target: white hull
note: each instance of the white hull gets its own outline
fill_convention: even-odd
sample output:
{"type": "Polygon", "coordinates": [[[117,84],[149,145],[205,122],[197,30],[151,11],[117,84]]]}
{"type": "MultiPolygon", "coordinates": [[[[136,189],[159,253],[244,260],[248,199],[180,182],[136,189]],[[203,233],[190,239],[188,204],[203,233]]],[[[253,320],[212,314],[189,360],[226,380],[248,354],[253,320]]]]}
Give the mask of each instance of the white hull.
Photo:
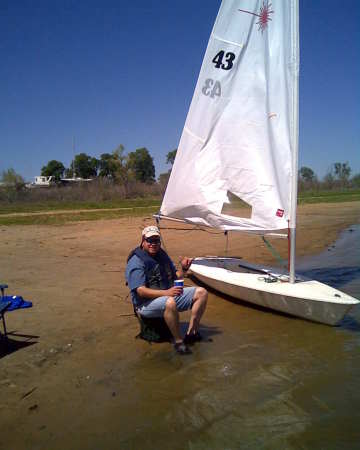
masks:
{"type": "Polygon", "coordinates": [[[264,307],[309,320],[335,326],[352,307],[360,302],[356,299],[338,290],[317,281],[298,277],[295,283],[289,283],[287,276],[274,269],[251,265],[238,258],[196,258],[191,266],[191,273],[206,285],[224,294],[264,307]],[[270,277],[276,281],[266,282],[270,277]]]}

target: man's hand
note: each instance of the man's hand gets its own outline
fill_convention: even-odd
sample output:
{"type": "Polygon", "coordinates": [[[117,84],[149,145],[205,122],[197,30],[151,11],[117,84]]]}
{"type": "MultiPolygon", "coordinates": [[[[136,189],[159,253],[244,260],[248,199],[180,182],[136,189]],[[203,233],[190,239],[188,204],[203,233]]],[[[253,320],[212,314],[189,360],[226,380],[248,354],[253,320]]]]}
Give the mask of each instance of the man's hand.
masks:
{"type": "Polygon", "coordinates": [[[187,271],[189,268],[193,260],[193,258],[186,257],[182,257],[180,260],[181,267],[183,271],[187,271]]]}
{"type": "Polygon", "coordinates": [[[165,291],[163,295],[171,297],[175,297],[181,295],[183,292],[183,288],[181,287],[176,287],[174,286],[165,291]]]}

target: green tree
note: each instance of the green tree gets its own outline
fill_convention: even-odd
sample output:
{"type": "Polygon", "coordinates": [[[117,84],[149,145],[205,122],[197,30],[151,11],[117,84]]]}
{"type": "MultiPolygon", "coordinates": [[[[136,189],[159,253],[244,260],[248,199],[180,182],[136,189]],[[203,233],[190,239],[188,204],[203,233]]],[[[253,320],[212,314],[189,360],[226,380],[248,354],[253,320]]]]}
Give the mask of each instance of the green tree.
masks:
{"type": "Polygon", "coordinates": [[[340,181],[342,185],[347,185],[348,183],[351,172],[351,169],[348,163],[348,162],[343,163],[337,162],[338,163],[334,163],[334,173],[336,178],[340,181]]]}
{"type": "Polygon", "coordinates": [[[100,173],[99,171],[99,176],[106,177],[114,180],[121,183],[126,184],[129,178],[128,173],[128,163],[127,158],[124,153],[125,149],[121,143],[112,153],[105,153],[101,155],[99,163],[100,173]]]}
{"type": "Polygon", "coordinates": [[[109,153],[104,153],[100,155],[99,166],[99,176],[108,178],[115,179],[115,175],[117,167],[116,162],[117,161],[114,161],[113,155],[109,153]]]}
{"type": "Polygon", "coordinates": [[[314,172],[311,168],[304,166],[299,170],[300,177],[301,177],[303,181],[308,182],[314,181],[315,177],[315,173],[314,172]]]}
{"type": "Polygon", "coordinates": [[[155,167],[151,156],[149,152],[146,148],[139,148],[134,152],[130,152],[128,156],[127,162],[127,166],[129,170],[133,173],[136,180],[146,183],[151,183],[155,181],[155,167]]]}
{"type": "Polygon", "coordinates": [[[81,153],[76,155],[72,164],[73,169],[76,175],[81,178],[93,178],[97,176],[97,172],[99,165],[99,161],[95,158],[90,156],[85,153],[81,153]]]}
{"type": "Polygon", "coordinates": [[[41,175],[44,176],[54,176],[55,180],[59,181],[63,176],[65,171],[65,168],[63,164],[59,161],[55,160],[50,160],[47,165],[42,167],[41,171],[41,175]]]}
{"type": "Polygon", "coordinates": [[[121,143],[113,152],[112,154],[117,166],[115,176],[116,181],[126,186],[128,184],[130,177],[129,161],[129,157],[125,155],[125,148],[121,143]]]}
{"type": "Polygon", "coordinates": [[[171,164],[172,167],[173,165],[176,157],[177,151],[177,149],[175,149],[171,151],[166,155],[166,162],[167,164],[171,164]]]}
{"type": "Polygon", "coordinates": [[[25,184],[24,178],[19,174],[17,174],[13,168],[9,168],[11,169],[5,170],[2,173],[1,180],[5,185],[18,188],[24,186],[25,184]]]}

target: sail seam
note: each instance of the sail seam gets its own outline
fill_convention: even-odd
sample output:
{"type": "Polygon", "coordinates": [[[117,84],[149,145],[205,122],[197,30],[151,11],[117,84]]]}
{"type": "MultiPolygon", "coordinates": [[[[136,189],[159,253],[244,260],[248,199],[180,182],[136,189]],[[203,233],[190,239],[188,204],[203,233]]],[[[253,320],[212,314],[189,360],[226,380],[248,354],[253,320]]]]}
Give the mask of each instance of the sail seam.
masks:
{"type": "Polygon", "coordinates": [[[190,135],[196,139],[198,139],[201,143],[205,144],[206,140],[202,138],[195,134],[186,127],[184,127],[184,131],[185,131],[190,135]]]}
{"type": "Polygon", "coordinates": [[[222,42],[237,46],[241,47],[240,48],[244,47],[244,44],[239,43],[232,41],[221,38],[220,37],[215,35],[216,34],[212,34],[212,37],[217,40],[222,41],[222,42]]]}

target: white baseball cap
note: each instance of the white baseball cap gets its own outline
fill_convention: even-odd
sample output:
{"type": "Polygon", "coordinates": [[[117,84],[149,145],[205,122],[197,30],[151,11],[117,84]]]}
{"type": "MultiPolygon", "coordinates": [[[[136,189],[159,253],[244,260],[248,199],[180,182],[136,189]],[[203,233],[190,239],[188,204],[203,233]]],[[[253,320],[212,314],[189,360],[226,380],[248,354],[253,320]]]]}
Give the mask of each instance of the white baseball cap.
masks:
{"type": "Polygon", "coordinates": [[[149,238],[152,236],[160,236],[160,232],[158,228],[159,227],[153,226],[148,226],[144,228],[142,232],[142,237],[145,238],[149,238]]]}

